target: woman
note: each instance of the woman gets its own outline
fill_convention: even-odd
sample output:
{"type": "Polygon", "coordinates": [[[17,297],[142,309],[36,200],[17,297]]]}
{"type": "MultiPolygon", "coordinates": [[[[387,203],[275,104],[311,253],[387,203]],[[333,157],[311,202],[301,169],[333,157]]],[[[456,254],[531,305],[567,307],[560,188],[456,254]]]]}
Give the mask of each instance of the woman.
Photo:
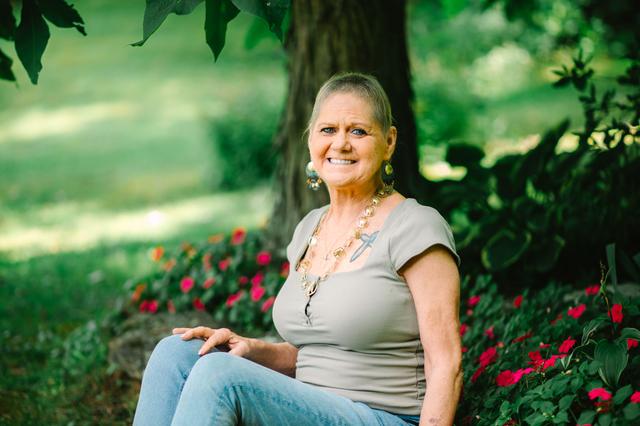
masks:
{"type": "Polygon", "coordinates": [[[392,190],[393,173],[389,162],[395,148],[397,131],[392,122],[389,99],[373,76],[351,73],[333,76],[318,92],[308,127],[308,143],[311,160],[307,168],[309,186],[315,189],[324,181],[330,196],[330,205],[309,212],[297,226],[286,253],[293,269],[278,294],[273,309],[274,325],[285,341],[275,344],[240,336],[225,328],[177,328],[157,345],[145,370],[134,424],[297,425],[452,425],[462,385],[461,350],[459,330],[459,260],[449,226],[438,212],[392,190]]]}

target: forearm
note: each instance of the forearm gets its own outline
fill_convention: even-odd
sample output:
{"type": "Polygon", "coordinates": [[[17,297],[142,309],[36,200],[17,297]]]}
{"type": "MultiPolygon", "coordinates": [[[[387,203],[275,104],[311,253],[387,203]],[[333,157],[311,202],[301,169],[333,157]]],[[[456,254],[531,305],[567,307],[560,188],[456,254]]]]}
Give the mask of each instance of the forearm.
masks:
{"type": "Polygon", "coordinates": [[[250,339],[251,343],[251,349],[246,358],[257,363],[291,377],[295,377],[295,374],[298,349],[286,342],[278,343],[271,343],[256,339],[250,339]]]}
{"type": "Polygon", "coordinates": [[[427,389],[420,416],[420,426],[448,426],[453,424],[455,414],[462,387],[462,370],[455,368],[442,368],[432,370],[427,381],[427,389]]]}

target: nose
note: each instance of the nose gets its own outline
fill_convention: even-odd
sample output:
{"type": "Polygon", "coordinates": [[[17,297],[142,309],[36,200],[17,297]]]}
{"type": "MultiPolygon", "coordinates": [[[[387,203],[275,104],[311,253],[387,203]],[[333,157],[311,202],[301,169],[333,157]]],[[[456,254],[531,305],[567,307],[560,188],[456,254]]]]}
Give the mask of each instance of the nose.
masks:
{"type": "Polygon", "coordinates": [[[347,133],[343,130],[339,130],[335,135],[332,141],[332,149],[337,151],[341,151],[350,150],[351,146],[349,142],[347,133]]]}

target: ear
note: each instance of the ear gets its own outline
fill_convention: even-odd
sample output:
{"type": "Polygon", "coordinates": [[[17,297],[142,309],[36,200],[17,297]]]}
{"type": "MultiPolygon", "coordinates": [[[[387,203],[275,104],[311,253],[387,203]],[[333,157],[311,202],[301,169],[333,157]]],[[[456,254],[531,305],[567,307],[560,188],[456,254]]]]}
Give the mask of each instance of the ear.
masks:
{"type": "Polygon", "coordinates": [[[388,132],[386,141],[387,143],[385,155],[385,160],[390,160],[395,150],[396,145],[397,133],[397,129],[395,126],[391,126],[388,132]]]}

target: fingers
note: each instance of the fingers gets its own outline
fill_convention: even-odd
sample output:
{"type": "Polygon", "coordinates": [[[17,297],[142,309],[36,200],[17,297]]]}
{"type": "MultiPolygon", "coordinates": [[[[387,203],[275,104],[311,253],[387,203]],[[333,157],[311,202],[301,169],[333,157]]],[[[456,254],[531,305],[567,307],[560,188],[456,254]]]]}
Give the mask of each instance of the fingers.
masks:
{"type": "Polygon", "coordinates": [[[224,328],[215,330],[211,336],[207,339],[200,349],[198,353],[199,355],[203,355],[209,352],[213,347],[226,344],[232,336],[231,330],[224,328]]]}
{"type": "Polygon", "coordinates": [[[208,327],[199,326],[194,328],[174,328],[173,331],[174,334],[184,334],[181,336],[183,340],[189,340],[193,338],[200,338],[205,339],[209,337],[215,330],[208,327]]]}
{"type": "Polygon", "coordinates": [[[191,328],[186,328],[182,327],[184,328],[173,328],[172,333],[173,334],[180,334],[184,333],[191,328]]]}

